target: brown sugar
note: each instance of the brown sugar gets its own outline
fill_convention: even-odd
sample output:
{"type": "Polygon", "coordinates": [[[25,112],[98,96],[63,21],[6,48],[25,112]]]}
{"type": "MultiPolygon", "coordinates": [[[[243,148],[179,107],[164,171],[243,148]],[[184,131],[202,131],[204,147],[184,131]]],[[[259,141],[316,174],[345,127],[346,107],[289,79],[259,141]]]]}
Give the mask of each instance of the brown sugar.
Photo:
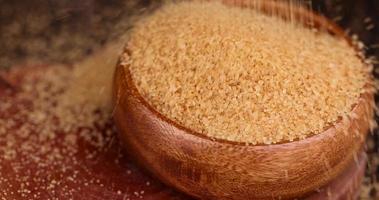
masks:
{"type": "Polygon", "coordinates": [[[154,13],[138,22],[134,28],[127,46],[128,52],[124,54],[123,64],[131,70],[133,80],[142,96],[156,109],[166,116],[184,126],[213,138],[256,144],[269,144],[300,139],[319,133],[339,119],[339,117],[348,115],[362,92],[368,77],[368,70],[353,48],[344,40],[323,32],[313,30],[297,23],[290,23],[278,17],[266,15],[256,10],[229,7],[219,3],[180,2],[166,5],[154,13]]]}

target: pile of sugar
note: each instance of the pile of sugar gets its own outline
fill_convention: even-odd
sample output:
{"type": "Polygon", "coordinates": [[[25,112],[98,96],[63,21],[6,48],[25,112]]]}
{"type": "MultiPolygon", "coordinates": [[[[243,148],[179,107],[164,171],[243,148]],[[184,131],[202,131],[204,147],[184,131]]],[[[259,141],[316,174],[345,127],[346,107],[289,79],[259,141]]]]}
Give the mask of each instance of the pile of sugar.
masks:
{"type": "Polygon", "coordinates": [[[296,23],[290,23],[278,17],[266,15],[256,10],[229,7],[219,3],[180,2],[166,5],[151,15],[139,21],[133,30],[124,57],[123,64],[131,70],[133,80],[141,94],[153,107],[166,116],[184,126],[213,138],[256,144],[268,144],[305,138],[310,135],[319,133],[342,117],[348,115],[364,89],[369,74],[364,64],[347,42],[323,32],[312,30],[296,23]]]}

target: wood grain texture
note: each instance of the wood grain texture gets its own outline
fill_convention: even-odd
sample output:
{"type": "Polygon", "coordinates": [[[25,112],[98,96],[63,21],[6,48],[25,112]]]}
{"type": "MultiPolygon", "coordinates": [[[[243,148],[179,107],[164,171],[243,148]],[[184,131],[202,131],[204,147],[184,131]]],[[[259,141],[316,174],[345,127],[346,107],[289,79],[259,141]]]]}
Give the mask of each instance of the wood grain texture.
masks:
{"type": "MultiPolygon", "coordinates": [[[[271,199],[275,198],[288,199],[304,196],[332,181],[346,169],[361,148],[369,128],[369,120],[372,116],[373,95],[369,93],[362,94],[357,104],[353,106],[352,111],[357,117],[348,121],[338,121],[336,125],[329,127],[323,132],[303,140],[273,145],[248,145],[209,138],[180,125],[157,112],[138,92],[132,80],[128,67],[120,63],[115,73],[114,86],[115,121],[125,146],[140,164],[166,183],[186,193],[198,198],[209,199],[271,199]]],[[[317,28],[327,29],[331,33],[339,37],[347,38],[342,30],[324,18],[301,8],[293,8],[294,17],[301,19],[314,19],[317,28]]],[[[259,8],[266,12],[283,13],[283,17],[288,19],[288,8],[286,4],[264,1],[259,8]]],[[[234,5],[247,6],[246,1],[225,1],[234,5]]]]}
{"type": "Polygon", "coordinates": [[[361,153],[359,157],[352,163],[344,173],[339,176],[334,180],[327,185],[305,199],[306,200],[324,200],[328,199],[333,200],[358,200],[359,198],[360,190],[365,171],[367,160],[367,156],[365,153],[361,153]]]}

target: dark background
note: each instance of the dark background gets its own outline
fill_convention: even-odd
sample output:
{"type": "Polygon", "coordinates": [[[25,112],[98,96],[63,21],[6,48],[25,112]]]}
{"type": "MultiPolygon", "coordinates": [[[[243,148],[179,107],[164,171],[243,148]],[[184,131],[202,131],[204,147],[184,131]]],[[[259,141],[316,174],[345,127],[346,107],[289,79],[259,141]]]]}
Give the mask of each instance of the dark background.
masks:
{"type": "MultiPolygon", "coordinates": [[[[7,69],[21,63],[27,58],[50,63],[73,63],[85,57],[103,45],[125,33],[131,26],[134,17],[144,10],[156,7],[162,0],[29,0],[0,0],[0,69],[7,69]]],[[[347,29],[353,34],[357,34],[366,45],[367,55],[379,57],[379,0],[301,0],[304,4],[311,5],[314,10],[321,13],[347,29]]],[[[363,200],[370,198],[375,199],[379,198],[375,188],[379,188],[377,183],[379,171],[379,156],[378,152],[379,140],[377,134],[372,134],[367,143],[370,161],[364,183],[363,200]]]]}
{"type": "MultiPolygon", "coordinates": [[[[134,15],[142,9],[158,3],[164,0],[43,0],[34,0],[30,1],[22,0],[0,0],[0,67],[8,67],[23,58],[30,57],[55,62],[72,62],[88,54],[101,45],[125,32],[130,25],[130,16],[134,15]]],[[[311,1],[313,9],[336,21],[345,28],[349,28],[353,33],[357,33],[369,48],[367,53],[371,54],[379,55],[379,47],[374,48],[379,42],[379,1],[375,0],[299,0],[307,4],[311,1]],[[365,28],[372,23],[377,25],[370,32],[365,28]],[[365,23],[364,21],[368,16],[372,21],[365,23]]]]}

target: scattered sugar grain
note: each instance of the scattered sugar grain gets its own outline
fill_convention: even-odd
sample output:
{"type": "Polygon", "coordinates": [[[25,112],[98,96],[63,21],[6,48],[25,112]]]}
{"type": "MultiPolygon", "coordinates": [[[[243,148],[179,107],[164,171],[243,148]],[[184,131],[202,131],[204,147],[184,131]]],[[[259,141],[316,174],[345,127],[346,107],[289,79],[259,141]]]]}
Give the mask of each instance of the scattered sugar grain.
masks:
{"type": "Polygon", "coordinates": [[[11,198],[14,193],[29,199],[41,199],[41,193],[36,191],[44,191],[56,198],[57,187],[60,192],[59,196],[69,199],[84,187],[89,187],[88,182],[104,187],[104,185],[99,179],[93,180],[95,176],[90,176],[84,180],[78,178],[79,171],[74,168],[77,167],[89,174],[91,173],[80,161],[76,160],[75,154],[79,153],[79,141],[83,141],[96,147],[90,152],[81,152],[93,158],[100,153],[107,147],[109,142],[113,140],[113,127],[108,127],[106,133],[102,130],[109,125],[111,114],[111,92],[112,74],[116,65],[118,55],[122,47],[118,44],[110,46],[98,54],[95,54],[92,58],[72,67],[62,66],[52,66],[41,70],[37,69],[35,73],[29,73],[22,82],[20,90],[11,95],[5,95],[0,103],[0,136],[0,162],[10,163],[13,171],[10,175],[12,183],[20,183],[19,191],[15,191],[13,186],[9,184],[8,175],[0,173],[0,184],[3,188],[0,197],[11,198]],[[32,173],[24,168],[30,165],[35,167],[34,176],[23,176],[24,173],[32,173]],[[53,168],[55,175],[45,174],[53,168]],[[29,188],[31,181],[34,188],[29,188]],[[78,187],[72,188],[73,183],[78,187]],[[60,144],[56,144],[59,139],[60,144]],[[100,90],[102,95],[98,94],[100,90]]]}

